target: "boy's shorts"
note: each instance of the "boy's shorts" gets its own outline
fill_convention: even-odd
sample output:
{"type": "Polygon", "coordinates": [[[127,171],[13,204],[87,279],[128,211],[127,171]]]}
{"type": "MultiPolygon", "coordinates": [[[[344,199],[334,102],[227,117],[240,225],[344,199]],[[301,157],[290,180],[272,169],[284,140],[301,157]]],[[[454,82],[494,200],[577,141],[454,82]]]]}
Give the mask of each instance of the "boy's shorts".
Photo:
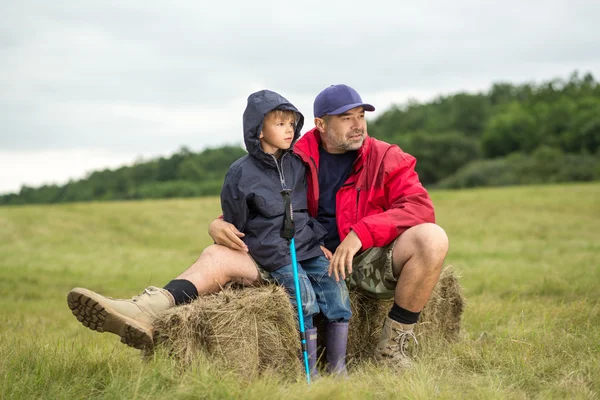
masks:
{"type": "MultiPolygon", "coordinates": [[[[374,247],[368,249],[354,257],[353,264],[353,273],[346,278],[346,282],[350,289],[358,288],[368,296],[379,299],[388,299],[393,298],[397,281],[393,274],[392,263],[392,253],[396,240],[384,247],[374,247]]],[[[263,269],[255,262],[262,280],[273,283],[274,281],[269,272],[263,269]]]]}

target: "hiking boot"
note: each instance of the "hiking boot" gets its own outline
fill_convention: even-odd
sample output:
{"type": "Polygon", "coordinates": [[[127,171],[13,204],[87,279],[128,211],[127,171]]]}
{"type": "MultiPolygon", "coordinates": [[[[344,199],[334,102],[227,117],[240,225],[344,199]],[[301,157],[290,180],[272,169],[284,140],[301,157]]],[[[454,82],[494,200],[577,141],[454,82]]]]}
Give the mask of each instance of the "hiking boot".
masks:
{"type": "Polygon", "coordinates": [[[85,288],[75,288],[70,291],[67,297],[68,305],[72,312],[83,325],[98,332],[109,332],[120,336],[121,342],[137,349],[144,350],[152,349],[154,332],[152,322],[158,313],[175,306],[174,298],[167,290],[151,286],[145,289],[143,293],[128,300],[108,298],[85,288]]]}
{"type": "Polygon", "coordinates": [[[386,316],[384,325],[381,333],[381,337],[375,351],[375,358],[379,361],[383,362],[394,369],[398,370],[410,368],[413,362],[411,357],[407,352],[409,348],[409,343],[412,339],[415,345],[419,345],[413,330],[414,324],[402,324],[386,316]]]}

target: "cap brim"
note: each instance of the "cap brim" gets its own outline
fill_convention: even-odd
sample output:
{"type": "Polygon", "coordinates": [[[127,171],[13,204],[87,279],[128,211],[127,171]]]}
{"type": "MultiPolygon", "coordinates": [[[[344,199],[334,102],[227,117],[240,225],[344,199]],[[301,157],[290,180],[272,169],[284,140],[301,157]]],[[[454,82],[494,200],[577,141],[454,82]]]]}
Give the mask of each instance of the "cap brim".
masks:
{"type": "Polygon", "coordinates": [[[342,114],[354,108],[358,107],[362,107],[366,111],[375,111],[375,107],[373,105],[365,103],[353,103],[355,104],[351,104],[343,106],[337,109],[327,113],[327,115],[337,115],[342,114]]]}

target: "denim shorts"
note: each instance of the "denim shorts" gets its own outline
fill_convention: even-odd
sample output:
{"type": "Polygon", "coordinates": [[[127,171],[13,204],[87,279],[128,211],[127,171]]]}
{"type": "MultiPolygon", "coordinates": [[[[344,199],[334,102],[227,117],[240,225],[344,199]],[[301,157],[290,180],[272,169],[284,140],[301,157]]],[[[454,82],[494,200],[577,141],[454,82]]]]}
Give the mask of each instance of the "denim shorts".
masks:
{"type": "MultiPolygon", "coordinates": [[[[313,316],[320,312],[330,322],[348,322],[352,314],[350,304],[348,289],[344,281],[336,282],[335,278],[328,276],[329,261],[325,256],[320,256],[298,262],[298,275],[305,326],[308,330],[313,327],[313,316]]],[[[296,307],[296,293],[292,265],[288,264],[270,273],[268,279],[282,285],[290,295],[290,299],[294,307],[296,307]]],[[[261,276],[265,275],[263,270],[261,276]]]]}

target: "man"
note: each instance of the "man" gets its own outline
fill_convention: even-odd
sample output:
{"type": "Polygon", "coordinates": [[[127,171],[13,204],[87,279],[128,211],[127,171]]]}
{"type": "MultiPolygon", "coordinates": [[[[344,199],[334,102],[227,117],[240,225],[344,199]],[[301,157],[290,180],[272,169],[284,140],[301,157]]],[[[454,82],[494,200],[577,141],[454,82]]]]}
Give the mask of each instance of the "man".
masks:
{"type": "MultiPolygon", "coordinates": [[[[355,90],[345,85],[333,85],[320,92],[314,103],[315,128],[303,135],[293,149],[307,166],[308,200],[309,211],[329,232],[324,244],[333,254],[329,271],[337,279],[347,279],[352,287],[357,287],[377,298],[394,298],[394,304],[384,322],[375,357],[396,367],[410,366],[410,359],[405,350],[410,338],[414,339],[413,328],[439,277],[448,248],[448,239],[442,228],[435,224],[433,206],[414,169],[416,160],[396,147],[368,136],[364,112],[375,110],[373,106],[364,102],[355,90]]],[[[152,321],[158,313],[171,307],[188,302],[200,295],[215,292],[230,281],[247,284],[260,281],[262,277],[243,240],[244,235],[229,223],[216,218],[210,225],[209,232],[215,243],[206,248],[193,265],[162,289],[152,287],[130,300],[113,300],[83,288],[75,288],[68,295],[69,307],[84,325],[100,332],[108,331],[119,335],[124,343],[139,349],[152,347],[152,321]]]]}

